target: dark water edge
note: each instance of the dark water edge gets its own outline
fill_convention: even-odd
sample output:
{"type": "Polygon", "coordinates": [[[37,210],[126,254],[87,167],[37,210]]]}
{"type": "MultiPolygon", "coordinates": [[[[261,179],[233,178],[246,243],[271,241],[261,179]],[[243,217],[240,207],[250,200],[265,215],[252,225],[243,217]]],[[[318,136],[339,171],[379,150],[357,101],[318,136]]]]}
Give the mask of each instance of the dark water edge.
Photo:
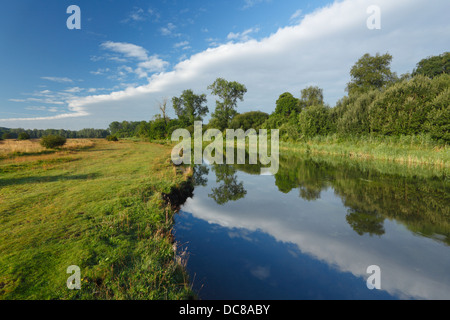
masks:
{"type": "Polygon", "coordinates": [[[450,213],[449,184],[445,171],[433,168],[394,166],[387,164],[345,161],[337,158],[291,155],[280,156],[280,168],[276,176],[260,176],[260,167],[245,165],[198,165],[194,171],[195,190],[177,216],[174,232],[176,241],[187,250],[189,257],[187,268],[200,299],[284,299],[288,300],[359,299],[450,299],[450,293],[450,213]],[[366,270],[369,265],[379,265],[381,272],[381,290],[368,290],[366,282],[369,275],[366,270]]]}

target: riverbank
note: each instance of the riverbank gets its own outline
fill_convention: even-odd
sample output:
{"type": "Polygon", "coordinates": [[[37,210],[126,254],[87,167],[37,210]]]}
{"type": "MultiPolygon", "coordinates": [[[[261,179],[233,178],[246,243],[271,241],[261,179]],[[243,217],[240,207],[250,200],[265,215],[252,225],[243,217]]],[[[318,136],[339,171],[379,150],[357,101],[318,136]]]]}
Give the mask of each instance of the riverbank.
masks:
{"type": "Polygon", "coordinates": [[[448,145],[439,144],[425,137],[417,136],[391,137],[352,137],[342,138],[335,136],[330,136],[326,137],[316,137],[304,142],[280,142],[280,152],[287,151],[314,154],[341,156],[354,159],[369,160],[378,160],[399,163],[409,165],[430,165],[442,168],[449,169],[450,165],[450,149],[448,145]]]}
{"type": "Polygon", "coordinates": [[[171,147],[143,142],[130,141],[110,142],[94,139],[92,146],[66,149],[50,153],[33,150],[29,153],[16,150],[17,154],[7,157],[0,161],[0,219],[2,227],[0,233],[0,299],[185,299],[194,297],[183,263],[182,254],[178,252],[172,235],[173,217],[176,210],[176,203],[168,204],[167,200],[179,199],[183,195],[182,188],[188,189],[191,172],[177,170],[170,161],[171,147]],[[81,290],[68,291],[66,283],[69,276],[66,269],[72,265],[80,266],[81,275],[81,290]]]}

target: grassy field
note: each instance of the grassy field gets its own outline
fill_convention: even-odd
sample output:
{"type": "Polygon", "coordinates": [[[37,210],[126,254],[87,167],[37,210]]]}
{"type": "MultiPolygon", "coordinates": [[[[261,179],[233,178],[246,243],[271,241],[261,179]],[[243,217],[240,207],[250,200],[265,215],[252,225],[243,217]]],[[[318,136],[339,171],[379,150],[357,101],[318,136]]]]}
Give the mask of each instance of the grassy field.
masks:
{"type": "Polygon", "coordinates": [[[305,153],[342,156],[349,158],[365,160],[378,160],[398,163],[406,165],[430,165],[448,169],[450,165],[450,149],[448,145],[443,145],[433,141],[427,137],[419,136],[389,137],[354,137],[340,138],[336,136],[330,136],[326,137],[316,137],[311,139],[306,142],[280,142],[280,152],[287,151],[301,152],[305,153]]]}
{"type": "Polygon", "coordinates": [[[182,253],[178,252],[171,233],[174,210],[161,196],[185,185],[190,173],[175,169],[170,160],[170,148],[162,145],[131,141],[109,142],[102,140],[68,140],[67,147],[57,151],[46,151],[39,146],[37,141],[1,141],[0,179],[0,299],[185,299],[193,296],[183,265],[182,253]],[[81,290],[68,290],[66,284],[68,277],[67,268],[72,265],[80,266],[82,285],[81,290]]]}

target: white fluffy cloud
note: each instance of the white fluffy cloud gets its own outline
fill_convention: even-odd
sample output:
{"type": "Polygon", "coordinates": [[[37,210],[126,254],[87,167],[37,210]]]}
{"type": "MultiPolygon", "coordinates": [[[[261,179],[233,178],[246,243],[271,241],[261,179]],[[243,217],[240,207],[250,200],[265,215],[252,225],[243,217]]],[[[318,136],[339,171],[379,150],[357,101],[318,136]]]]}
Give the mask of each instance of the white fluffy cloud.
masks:
{"type": "MultiPolygon", "coordinates": [[[[373,1],[365,0],[344,0],[330,5],[305,16],[298,24],[284,27],[267,37],[259,40],[243,39],[218,46],[196,54],[174,66],[171,71],[153,74],[145,86],[132,87],[105,95],[98,95],[75,99],[69,102],[69,109],[77,110],[72,114],[78,118],[70,119],[70,113],[65,121],[0,121],[0,125],[31,127],[55,127],[66,126],[70,128],[96,127],[103,128],[113,121],[151,119],[158,111],[156,101],[162,97],[178,96],[184,89],[191,89],[199,93],[207,93],[207,86],[219,77],[245,84],[248,90],[244,102],[239,104],[239,111],[261,110],[269,113],[273,112],[275,102],[280,94],[287,91],[299,97],[300,90],[310,85],[316,85],[324,89],[325,101],[333,106],[337,100],[344,96],[351,66],[365,53],[375,54],[388,52],[393,55],[392,70],[400,74],[411,71],[422,58],[448,51],[448,41],[450,34],[447,13],[448,4],[446,0],[434,0],[432,5],[426,0],[380,0],[377,5],[381,8],[381,30],[368,30],[366,22],[369,17],[366,11],[373,1]]],[[[167,64],[156,56],[149,56],[144,48],[129,43],[105,42],[103,48],[138,61],[136,73],[141,72],[143,77],[148,72],[165,70],[167,64]]],[[[210,111],[214,110],[214,97],[208,96],[210,111]]]]}

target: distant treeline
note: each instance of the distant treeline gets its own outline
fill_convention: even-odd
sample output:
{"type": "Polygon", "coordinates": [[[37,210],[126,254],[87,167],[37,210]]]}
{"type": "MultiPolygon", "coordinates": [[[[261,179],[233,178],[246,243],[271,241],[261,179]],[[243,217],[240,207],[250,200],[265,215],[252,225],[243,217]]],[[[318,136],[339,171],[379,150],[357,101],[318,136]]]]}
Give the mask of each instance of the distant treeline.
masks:
{"type": "Polygon", "coordinates": [[[45,136],[54,135],[58,135],[67,138],[104,138],[110,134],[108,130],[102,129],[84,129],[76,131],[67,130],[59,129],[48,129],[44,130],[32,129],[18,129],[0,128],[0,139],[17,139],[21,137],[26,137],[26,139],[38,139],[45,136]]]}

